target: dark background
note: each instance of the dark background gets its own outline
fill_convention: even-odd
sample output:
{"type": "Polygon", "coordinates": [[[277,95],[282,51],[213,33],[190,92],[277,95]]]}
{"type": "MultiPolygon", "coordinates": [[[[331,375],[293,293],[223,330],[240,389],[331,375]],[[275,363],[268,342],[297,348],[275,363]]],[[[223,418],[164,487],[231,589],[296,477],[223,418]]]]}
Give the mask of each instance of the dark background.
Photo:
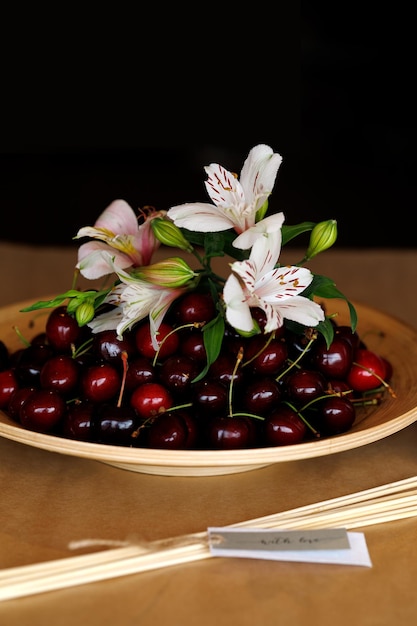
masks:
{"type": "Polygon", "coordinates": [[[339,247],[415,247],[415,235],[409,224],[417,200],[413,151],[416,137],[412,98],[414,61],[409,16],[390,12],[365,15],[363,8],[329,10],[328,4],[305,2],[258,15],[254,6],[242,25],[242,15],[214,8],[197,14],[183,8],[161,9],[152,16],[120,9],[116,15],[59,14],[39,15],[39,7],[30,14],[3,17],[2,103],[0,149],[0,240],[37,244],[77,245],[71,240],[81,226],[92,224],[113,199],[124,198],[134,209],[150,204],[161,210],[182,202],[209,200],[204,188],[204,166],[215,161],[238,174],[251,147],[265,142],[284,157],[270,202],[270,211],[284,211],[288,223],[336,218],[339,226],[339,247]]]}

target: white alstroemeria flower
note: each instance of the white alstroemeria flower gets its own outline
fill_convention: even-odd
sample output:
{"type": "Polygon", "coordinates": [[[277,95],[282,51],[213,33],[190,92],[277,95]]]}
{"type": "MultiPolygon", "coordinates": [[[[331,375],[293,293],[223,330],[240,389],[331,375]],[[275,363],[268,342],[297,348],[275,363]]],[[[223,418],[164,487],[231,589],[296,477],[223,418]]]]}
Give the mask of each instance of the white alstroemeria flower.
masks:
{"type": "Polygon", "coordinates": [[[252,332],[254,324],[251,313],[251,307],[259,307],[266,313],[265,333],[278,329],[283,325],[285,318],[312,328],[325,319],[324,313],[320,305],[309,299],[300,295],[313,280],[313,275],[308,269],[292,266],[275,268],[279,255],[281,243],[279,231],[267,236],[257,238],[253,246],[248,260],[232,263],[231,268],[232,272],[225,284],[223,291],[227,321],[236,329],[245,332],[252,332]]]}
{"type": "Polygon", "coordinates": [[[180,287],[172,288],[162,287],[131,276],[122,270],[118,270],[117,275],[122,282],[114,287],[106,297],[105,302],[114,306],[115,308],[105,313],[96,316],[88,325],[95,334],[104,330],[116,330],[118,336],[122,337],[126,330],[131,329],[133,325],[149,316],[153,344],[155,349],[158,349],[157,336],[159,327],[172,302],[185,293],[186,289],[180,287]]]}
{"type": "Polygon", "coordinates": [[[167,214],[178,227],[200,232],[218,232],[233,228],[239,235],[255,224],[257,213],[264,205],[272,191],[279,167],[282,161],[282,157],[267,145],[261,144],[251,149],[241,171],[239,181],[234,174],[217,164],[212,164],[204,168],[208,176],[205,186],[213,204],[205,203],[188,203],[172,207],[167,214]]]}
{"type": "Polygon", "coordinates": [[[233,246],[240,249],[248,249],[252,247],[256,241],[258,239],[262,237],[272,235],[276,233],[278,238],[274,244],[279,246],[278,254],[279,256],[282,239],[281,234],[281,228],[285,219],[284,215],[281,211],[280,213],[274,214],[258,222],[238,236],[233,242],[233,246]]]}
{"type": "Polygon", "coordinates": [[[110,252],[114,258],[114,263],[117,268],[124,269],[131,267],[136,267],[149,264],[154,253],[161,244],[155,236],[151,226],[152,219],[166,215],[166,211],[153,212],[146,214],[143,223],[139,224],[137,216],[128,203],[123,200],[116,200],[109,205],[98,218],[93,227],[82,227],[74,238],[90,237],[94,240],[81,245],[78,251],[78,262],[76,266],[84,277],[92,280],[103,277],[109,273],[109,269],[104,252],[110,252]]]}

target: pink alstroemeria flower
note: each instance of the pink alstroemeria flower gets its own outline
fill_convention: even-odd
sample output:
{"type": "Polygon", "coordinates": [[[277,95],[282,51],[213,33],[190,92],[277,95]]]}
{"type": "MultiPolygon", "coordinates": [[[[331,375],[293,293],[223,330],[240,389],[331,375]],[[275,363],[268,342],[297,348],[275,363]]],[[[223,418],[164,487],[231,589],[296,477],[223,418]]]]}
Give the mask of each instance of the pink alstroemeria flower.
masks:
{"type": "MultiPolygon", "coordinates": [[[[141,279],[135,278],[126,272],[114,269],[122,282],[115,286],[105,298],[105,302],[114,306],[115,308],[105,313],[96,316],[88,325],[94,333],[106,330],[116,330],[120,338],[126,330],[131,329],[133,325],[149,316],[153,348],[158,349],[157,336],[159,327],[172,302],[184,294],[188,289],[180,287],[172,288],[159,286],[141,279]]],[[[108,265],[112,266],[112,259],[108,257],[108,265]]]]}
{"type": "Polygon", "coordinates": [[[177,226],[193,231],[206,232],[218,232],[233,228],[239,235],[255,224],[257,217],[257,213],[265,204],[273,188],[282,157],[266,145],[261,144],[251,149],[244,163],[239,180],[234,174],[217,164],[212,164],[204,168],[208,176],[205,186],[213,204],[205,203],[187,203],[170,208],[167,214],[177,226]]]}
{"type": "Polygon", "coordinates": [[[254,325],[251,313],[251,307],[259,307],[266,313],[266,319],[265,334],[281,327],[285,318],[312,328],[325,319],[324,313],[321,306],[308,298],[300,295],[313,280],[313,275],[308,269],[294,266],[275,267],[280,253],[281,243],[281,234],[279,230],[264,236],[258,237],[254,243],[248,260],[231,263],[232,272],[226,281],[223,291],[227,321],[236,329],[243,332],[252,332],[254,325]]]}
{"type": "Polygon", "coordinates": [[[78,251],[78,262],[76,266],[84,277],[94,280],[111,273],[105,252],[111,253],[114,264],[117,268],[124,269],[131,267],[136,267],[149,264],[154,253],[160,245],[152,230],[151,223],[152,219],[166,215],[166,211],[152,211],[146,215],[143,223],[138,224],[138,217],[128,203],[123,200],[115,200],[102,212],[92,228],[88,226],[80,229],[74,239],[90,237],[94,240],[81,245],[78,251]]]}

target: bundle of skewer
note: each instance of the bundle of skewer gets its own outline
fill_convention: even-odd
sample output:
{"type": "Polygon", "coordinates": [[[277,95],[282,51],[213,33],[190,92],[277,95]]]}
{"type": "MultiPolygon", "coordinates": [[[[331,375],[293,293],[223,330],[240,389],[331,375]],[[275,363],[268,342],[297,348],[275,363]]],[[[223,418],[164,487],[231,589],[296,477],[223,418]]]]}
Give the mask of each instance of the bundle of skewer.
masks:
{"type": "MultiPolygon", "coordinates": [[[[207,530],[197,533],[179,536],[152,542],[142,545],[127,545],[51,561],[0,570],[0,601],[6,600],[148,571],[210,558],[211,554],[207,530]]],[[[369,489],[230,525],[225,528],[250,528],[284,530],[332,528],[353,529],[417,516],[417,476],[369,489]]]]}

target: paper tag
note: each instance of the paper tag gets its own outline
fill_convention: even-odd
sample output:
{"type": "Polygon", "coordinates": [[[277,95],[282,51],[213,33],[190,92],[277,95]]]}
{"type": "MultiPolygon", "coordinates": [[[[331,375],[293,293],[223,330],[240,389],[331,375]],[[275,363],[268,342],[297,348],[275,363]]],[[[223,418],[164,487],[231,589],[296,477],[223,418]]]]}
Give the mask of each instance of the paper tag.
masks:
{"type": "Polygon", "coordinates": [[[235,528],[209,527],[208,532],[210,551],[213,556],[252,558],[273,560],[349,564],[353,565],[372,566],[363,533],[349,533],[344,529],[289,530],[249,529],[235,528]]]}

